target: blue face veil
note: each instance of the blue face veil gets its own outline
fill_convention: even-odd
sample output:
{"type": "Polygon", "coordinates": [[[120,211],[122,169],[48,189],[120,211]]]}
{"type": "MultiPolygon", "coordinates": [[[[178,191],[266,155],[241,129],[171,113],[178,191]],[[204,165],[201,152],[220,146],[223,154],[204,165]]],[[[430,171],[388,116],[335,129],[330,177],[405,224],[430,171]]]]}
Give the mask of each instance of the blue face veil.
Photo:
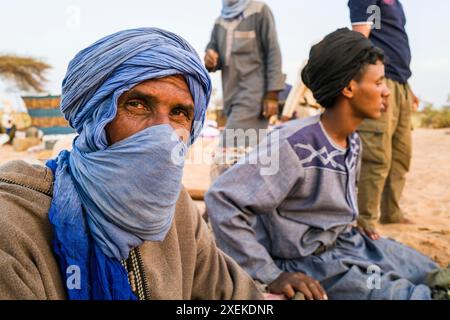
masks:
{"type": "Polygon", "coordinates": [[[128,258],[129,251],[147,241],[162,241],[171,227],[177,200],[180,192],[184,156],[187,148],[199,134],[203,124],[211,90],[211,83],[207,72],[195,51],[185,40],[172,33],[154,28],[141,28],[118,32],[102,39],[78,53],[70,63],[63,83],[61,109],[66,119],[79,134],[74,142],[72,152],[64,151],[55,159],[47,163],[54,173],[54,188],[49,218],[54,230],[53,248],[66,284],[69,299],[135,299],[128,282],[127,272],[119,261],[128,258]],[[183,75],[188,85],[194,102],[194,120],[189,141],[186,146],[178,137],[169,125],[159,125],[147,128],[108,147],[105,126],[115,118],[117,111],[117,101],[121,94],[145,80],[167,77],[172,75],[183,75]]]}
{"type": "Polygon", "coordinates": [[[224,19],[233,19],[237,17],[244,12],[246,8],[247,8],[251,1],[249,0],[222,0],[223,4],[222,8],[221,15],[224,19]]]}

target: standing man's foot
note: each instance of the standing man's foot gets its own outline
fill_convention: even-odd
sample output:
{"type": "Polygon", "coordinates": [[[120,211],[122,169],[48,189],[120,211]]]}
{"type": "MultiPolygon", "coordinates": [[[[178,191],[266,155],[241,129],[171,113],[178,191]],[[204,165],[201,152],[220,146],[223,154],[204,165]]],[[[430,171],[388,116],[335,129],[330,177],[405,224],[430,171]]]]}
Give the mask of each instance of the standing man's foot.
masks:
{"type": "Polygon", "coordinates": [[[374,240],[375,241],[380,239],[381,237],[374,227],[369,227],[367,226],[365,227],[360,226],[356,228],[363,234],[364,234],[372,240],[374,240]]]}
{"type": "Polygon", "coordinates": [[[401,221],[397,223],[404,224],[409,224],[411,225],[415,223],[411,220],[406,218],[402,218],[404,219],[401,219],[401,221]]]}
{"type": "Polygon", "coordinates": [[[415,223],[411,220],[404,217],[398,220],[380,220],[380,223],[383,224],[403,224],[410,225],[415,223]]]}
{"type": "Polygon", "coordinates": [[[360,232],[368,237],[372,240],[378,240],[381,238],[375,227],[374,223],[373,222],[369,220],[365,220],[361,218],[359,218],[357,223],[357,227],[356,227],[360,232]]]}

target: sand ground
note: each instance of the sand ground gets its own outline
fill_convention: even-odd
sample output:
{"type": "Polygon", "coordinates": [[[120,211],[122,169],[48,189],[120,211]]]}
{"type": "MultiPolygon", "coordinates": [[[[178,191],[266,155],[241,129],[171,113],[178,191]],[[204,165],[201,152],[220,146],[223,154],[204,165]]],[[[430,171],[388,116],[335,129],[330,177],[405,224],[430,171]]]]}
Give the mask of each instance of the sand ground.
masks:
{"type": "Polygon", "coordinates": [[[430,257],[444,267],[450,264],[450,129],[432,130],[418,129],[413,132],[413,155],[411,169],[407,179],[401,202],[401,206],[407,215],[408,219],[412,220],[415,224],[407,225],[379,225],[378,229],[381,234],[395,239],[412,247],[430,257]]]}
{"type": "MultiPolygon", "coordinates": [[[[417,129],[413,132],[413,156],[411,168],[404,191],[401,205],[407,216],[414,223],[409,225],[378,225],[378,230],[382,236],[391,237],[412,247],[435,260],[442,266],[450,265],[450,129],[435,130],[417,129]]],[[[210,183],[209,176],[209,167],[210,155],[214,148],[215,141],[210,139],[204,139],[198,141],[191,151],[187,163],[183,180],[184,185],[191,190],[203,191],[207,189],[210,183]]],[[[24,159],[30,162],[40,162],[52,154],[48,152],[34,154],[23,152],[14,152],[10,146],[2,146],[0,150],[0,164],[10,160],[24,159]]],[[[201,202],[197,202],[202,211],[205,205],[201,202]]]]}

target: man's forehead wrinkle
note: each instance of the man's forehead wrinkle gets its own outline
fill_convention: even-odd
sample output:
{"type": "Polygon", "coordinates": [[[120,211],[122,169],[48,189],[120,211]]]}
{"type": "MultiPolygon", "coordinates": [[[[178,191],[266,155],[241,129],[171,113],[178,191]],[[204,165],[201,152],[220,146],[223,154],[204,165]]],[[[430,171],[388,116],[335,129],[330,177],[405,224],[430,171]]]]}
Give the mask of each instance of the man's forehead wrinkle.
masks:
{"type": "Polygon", "coordinates": [[[125,94],[129,97],[134,96],[141,96],[147,98],[155,99],[158,100],[157,96],[153,93],[156,90],[148,90],[152,92],[147,92],[140,89],[134,88],[136,89],[132,89],[125,94]]]}
{"type": "Polygon", "coordinates": [[[131,91],[135,91],[133,90],[139,91],[142,93],[146,93],[141,89],[146,88],[150,91],[155,91],[155,88],[148,88],[145,84],[158,82],[161,83],[170,84],[180,89],[180,92],[184,92],[186,94],[190,96],[192,95],[188,85],[184,78],[183,78],[172,76],[164,78],[156,79],[154,79],[145,81],[139,84],[130,90],[131,91]]]}
{"type": "Polygon", "coordinates": [[[171,76],[158,79],[152,80],[149,81],[159,81],[169,83],[178,87],[184,91],[190,92],[188,83],[186,79],[183,75],[175,75],[171,76]]]}

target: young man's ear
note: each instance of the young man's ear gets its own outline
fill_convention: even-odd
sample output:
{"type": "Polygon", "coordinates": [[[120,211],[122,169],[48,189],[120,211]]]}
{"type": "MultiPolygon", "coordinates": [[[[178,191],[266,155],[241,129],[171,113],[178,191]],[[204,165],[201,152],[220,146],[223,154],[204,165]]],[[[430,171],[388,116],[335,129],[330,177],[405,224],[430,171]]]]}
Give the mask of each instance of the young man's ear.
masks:
{"type": "Polygon", "coordinates": [[[355,80],[351,80],[347,86],[344,89],[343,88],[341,92],[343,96],[350,99],[353,98],[354,94],[354,93],[356,89],[357,84],[355,80]]]}

